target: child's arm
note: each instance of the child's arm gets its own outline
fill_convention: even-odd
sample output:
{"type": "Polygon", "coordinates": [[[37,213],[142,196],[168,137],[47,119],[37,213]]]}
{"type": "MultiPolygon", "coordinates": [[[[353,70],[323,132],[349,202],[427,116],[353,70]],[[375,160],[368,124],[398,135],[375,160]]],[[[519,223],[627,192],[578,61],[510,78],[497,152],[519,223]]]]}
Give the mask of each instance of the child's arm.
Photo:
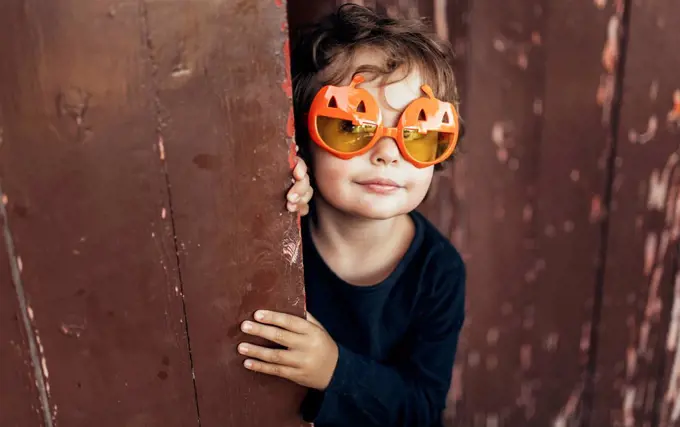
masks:
{"type": "Polygon", "coordinates": [[[450,385],[452,369],[460,330],[464,319],[464,292],[465,274],[461,265],[460,271],[453,272],[438,284],[439,290],[429,297],[431,309],[418,326],[418,335],[403,363],[395,366],[382,364],[339,346],[339,358],[332,380],[324,392],[312,391],[302,409],[306,420],[325,425],[362,425],[398,427],[428,426],[441,425],[441,417],[450,385]]]}
{"type": "Polygon", "coordinates": [[[307,214],[309,210],[309,202],[313,195],[313,190],[310,183],[310,179],[307,172],[307,167],[304,161],[300,158],[296,156],[296,165],[293,171],[294,184],[287,193],[287,207],[288,211],[293,212],[298,211],[303,216],[307,214]]]}
{"type": "Polygon", "coordinates": [[[269,325],[254,324],[254,329],[245,332],[271,340],[285,346],[287,350],[273,350],[251,345],[247,356],[258,360],[249,359],[248,369],[285,378],[312,389],[302,409],[306,420],[325,425],[371,425],[385,427],[430,426],[438,424],[445,405],[459,334],[464,318],[465,271],[462,262],[441,275],[431,294],[426,297],[427,310],[417,325],[417,335],[403,364],[385,365],[335,344],[322,327],[292,316],[269,312],[264,322],[269,325]]]}

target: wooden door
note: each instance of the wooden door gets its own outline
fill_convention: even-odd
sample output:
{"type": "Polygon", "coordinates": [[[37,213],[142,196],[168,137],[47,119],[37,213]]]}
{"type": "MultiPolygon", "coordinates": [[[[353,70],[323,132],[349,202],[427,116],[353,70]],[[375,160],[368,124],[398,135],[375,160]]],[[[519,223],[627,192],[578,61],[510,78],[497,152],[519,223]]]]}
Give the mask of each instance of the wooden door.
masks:
{"type": "Polygon", "coordinates": [[[299,231],[296,217],[285,212],[285,193],[290,184],[290,82],[288,76],[286,14],[282,2],[269,0],[155,1],[9,0],[0,3],[0,221],[0,426],[298,426],[298,405],[303,391],[287,382],[246,372],[236,351],[240,322],[262,307],[302,314],[304,306],[299,231]]]}

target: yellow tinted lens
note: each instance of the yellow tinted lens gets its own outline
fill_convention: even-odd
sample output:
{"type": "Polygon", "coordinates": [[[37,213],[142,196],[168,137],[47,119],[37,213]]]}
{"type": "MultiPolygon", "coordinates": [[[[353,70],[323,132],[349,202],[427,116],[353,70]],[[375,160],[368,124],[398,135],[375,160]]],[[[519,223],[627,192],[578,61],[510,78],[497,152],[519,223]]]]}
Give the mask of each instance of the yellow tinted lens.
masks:
{"type": "Polygon", "coordinates": [[[334,118],[319,116],[317,119],[317,128],[322,140],[332,149],[345,153],[349,153],[358,151],[367,146],[373,138],[376,130],[376,125],[371,124],[355,125],[352,121],[334,118]]]}
{"type": "Polygon", "coordinates": [[[404,144],[409,154],[416,160],[422,162],[431,162],[440,158],[447,150],[451,143],[451,134],[442,132],[432,131],[423,134],[416,129],[404,129],[403,134],[404,144]]]}

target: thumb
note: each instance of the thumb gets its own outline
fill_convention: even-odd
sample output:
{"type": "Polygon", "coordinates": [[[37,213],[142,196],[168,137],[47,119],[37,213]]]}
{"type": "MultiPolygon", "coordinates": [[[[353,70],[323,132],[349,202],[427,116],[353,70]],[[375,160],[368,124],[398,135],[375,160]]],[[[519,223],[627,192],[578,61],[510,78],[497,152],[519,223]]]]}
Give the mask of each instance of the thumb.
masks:
{"type": "Polygon", "coordinates": [[[325,329],[321,323],[315,318],[313,317],[311,313],[307,312],[306,315],[306,319],[311,323],[319,327],[324,330],[326,330],[325,329]]]}

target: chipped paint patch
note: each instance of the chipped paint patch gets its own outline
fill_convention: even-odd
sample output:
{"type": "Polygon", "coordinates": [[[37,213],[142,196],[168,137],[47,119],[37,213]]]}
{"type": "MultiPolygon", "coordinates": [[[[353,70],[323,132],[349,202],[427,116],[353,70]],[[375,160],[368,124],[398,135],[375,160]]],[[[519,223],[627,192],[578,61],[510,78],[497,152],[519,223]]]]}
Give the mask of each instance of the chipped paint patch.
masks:
{"type": "Polygon", "coordinates": [[[604,45],[601,56],[601,61],[605,72],[600,77],[600,84],[597,90],[596,98],[597,102],[602,108],[602,116],[601,120],[604,126],[610,123],[612,104],[614,98],[616,74],[616,70],[620,56],[619,51],[620,42],[622,34],[621,25],[622,8],[617,6],[617,10],[610,18],[607,27],[604,45]]]}
{"type": "Polygon", "coordinates": [[[673,95],[673,108],[669,112],[667,116],[667,123],[677,126],[675,127],[680,127],[680,89],[676,89],[673,95]]]}
{"type": "Polygon", "coordinates": [[[678,348],[680,340],[680,271],[676,273],[674,284],[674,296],[672,308],[671,320],[667,340],[667,351],[674,354],[672,363],[670,367],[668,385],[664,396],[662,414],[668,418],[668,424],[676,422],[680,420],[680,348],[678,348]]]}
{"type": "Polygon", "coordinates": [[[159,134],[158,137],[158,144],[160,160],[165,160],[165,152],[164,141],[162,135],[159,134]]]}
{"type": "MultiPolygon", "coordinates": [[[[655,220],[646,232],[643,254],[643,273],[647,279],[647,298],[642,317],[633,336],[637,343],[628,347],[626,357],[626,377],[622,405],[624,426],[635,426],[635,409],[638,404],[637,395],[643,400],[645,393],[639,390],[634,377],[638,368],[638,364],[649,360],[654,349],[650,338],[660,321],[664,302],[661,296],[661,283],[667,263],[670,247],[677,247],[680,239],[680,167],[680,155],[677,150],[670,154],[663,168],[653,170],[649,176],[646,206],[648,212],[657,212],[652,217],[664,220],[660,228],[655,220]]],[[[671,317],[666,339],[667,358],[670,362],[669,380],[665,390],[662,402],[660,425],[666,426],[680,419],[680,364],[678,346],[680,338],[680,272],[676,272],[674,279],[674,296],[671,303],[671,317]]],[[[628,325],[635,327],[635,319],[631,318],[628,325]]]]}
{"type": "Polygon", "coordinates": [[[648,120],[647,129],[642,133],[638,133],[636,130],[632,129],[629,132],[629,141],[632,143],[645,144],[653,139],[656,135],[658,128],[658,120],[657,116],[653,115],[648,120]]]}
{"type": "Polygon", "coordinates": [[[282,242],[283,247],[282,251],[283,255],[287,262],[291,265],[297,263],[300,254],[301,242],[299,238],[287,238],[282,242]]]}
{"type": "Polygon", "coordinates": [[[578,409],[584,389],[583,385],[578,385],[569,396],[566,403],[564,405],[557,416],[553,419],[552,427],[567,427],[576,424],[580,416],[578,409]]]}
{"type": "Polygon", "coordinates": [[[597,8],[602,10],[603,9],[605,8],[607,4],[607,0],[594,0],[594,3],[597,8]]]}

